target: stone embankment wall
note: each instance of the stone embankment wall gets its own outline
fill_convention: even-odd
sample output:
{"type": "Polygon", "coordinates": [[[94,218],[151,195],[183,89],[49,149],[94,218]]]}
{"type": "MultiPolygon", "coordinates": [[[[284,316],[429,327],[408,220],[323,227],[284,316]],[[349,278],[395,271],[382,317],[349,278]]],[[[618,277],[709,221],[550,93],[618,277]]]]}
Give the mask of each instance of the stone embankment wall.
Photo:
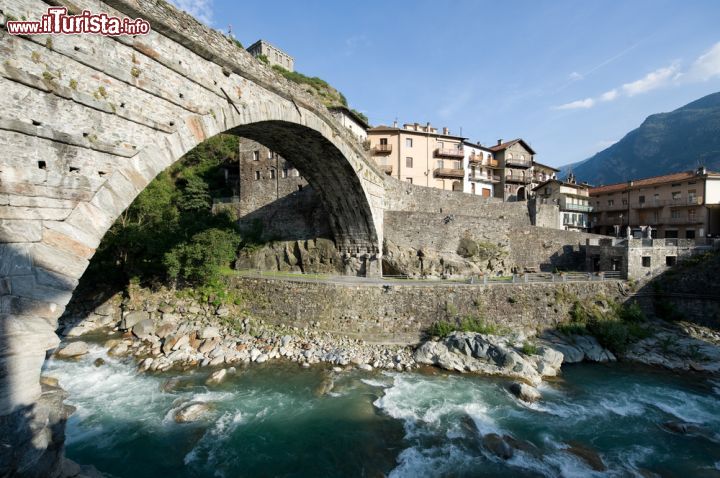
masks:
{"type": "Polygon", "coordinates": [[[474,210],[471,215],[418,212],[386,211],[384,219],[385,238],[384,263],[386,273],[436,276],[440,275],[497,274],[505,275],[516,269],[521,272],[526,269],[551,272],[556,269],[575,270],[585,270],[585,256],[583,247],[588,239],[598,239],[597,235],[532,226],[527,221],[526,212],[514,203],[505,203],[485,206],[474,210]],[[468,241],[479,244],[477,253],[473,254],[469,251],[462,252],[460,247],[468,241]]]}
{"type": "Polygon", "coordinates": [[[361,338],[367,341],[409,343],[417,342],[423,332],[435,321],[466,317],[479,317],[491,323],[514,330],[543,331],[569,319],[568,313],[574,301],[624,300],[629,292],[625,283],[617,281],[555,284],[544,283],[524,284],[507,284],[413,283],[332,283],[317,281],[256,278],[233,278],[230,286],[242,296],[249,315],[267,322],[303,327],[315,324],[317,328],[333,333],[361,338]]]}

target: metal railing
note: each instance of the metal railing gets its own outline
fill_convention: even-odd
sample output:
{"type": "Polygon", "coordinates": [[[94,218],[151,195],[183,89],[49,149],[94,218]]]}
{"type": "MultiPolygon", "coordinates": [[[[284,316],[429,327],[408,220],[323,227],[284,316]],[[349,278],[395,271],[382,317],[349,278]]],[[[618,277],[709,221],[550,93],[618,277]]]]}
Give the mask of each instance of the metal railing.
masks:
{"type": "Polygon", "coordinates": [[[434,152],[436,157],[460,157],[460,158],[464,157],[464,148],[436,148],[434,152]]]}
{"type": "Polygon", "coordinates": [[[505,161],[506,165],[518,166],[523,167],[530,167],[531,165],[531,160],[527,159],[511,158],[506,158],[505,161]]]}
{"type": "Polygon", "coordinates": [[[565,202],[561,202],[560,206],[561,210],[575,211],[580,212],[593,212],[593,206],[576,204],[572,204],[565,202]]]}
{"type": "Polygon", "coordinates": [[[373,147],[373,152],[376,154],[384,154],[392,152],[392,144],[388,143],[384,144],[380,143],[382,144],[378,144],[373,147]]]}

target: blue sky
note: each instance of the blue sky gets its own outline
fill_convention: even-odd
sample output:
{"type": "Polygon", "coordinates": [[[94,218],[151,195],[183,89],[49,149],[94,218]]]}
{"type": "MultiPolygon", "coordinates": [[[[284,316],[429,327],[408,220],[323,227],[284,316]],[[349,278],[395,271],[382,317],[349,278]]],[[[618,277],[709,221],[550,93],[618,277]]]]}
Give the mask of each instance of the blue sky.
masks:
{"type": "Polygon", "coordinates": [[[212,26],[225,32],[231,23],[234,35],[246,46],[263,37],[296,58],[296,70],[326,80],[345,94],[351,106],[365,113],[374,125],[417,121],[451,129],[483,144],[493,144],[497,139],[526,138],[538,153],[537,160],[555,166],[582,160],[612,144],[653,113],[669,111],[712,92],[720,91],[720,0],[675,0],[471,1],[465,0],[439,1],[411,0],[349,2],[324,0],[283,1],[175,0],[181,7],[212,26]]]}

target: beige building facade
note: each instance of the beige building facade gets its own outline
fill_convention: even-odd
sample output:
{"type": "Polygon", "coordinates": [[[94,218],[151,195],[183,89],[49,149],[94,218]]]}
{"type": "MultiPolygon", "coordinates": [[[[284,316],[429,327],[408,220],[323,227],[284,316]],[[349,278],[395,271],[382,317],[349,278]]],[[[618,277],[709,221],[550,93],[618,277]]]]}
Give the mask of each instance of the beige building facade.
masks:
{"type": "Polygon", "coordinates": [[[708,237],[713,238],[720,237],[720,173],[707,171],[704,167],[697,170],[653,177],[616,184],[590,188],[591,204],[593,208],[591,219],[592,232],[620,236],[627,236],[629,227],[630,234],[637,237],[695,239],[708,237]]]}
{"type": "Polygon", "coordinates": [[[452,135],[446,127],[440,131],[429,124],[404,124],[402,128],[396,126],[376,126],[368,130],[368,135],[372,156],[377,165],[387,174],[403,181],[422,186],[431,187],[447,190],[463,191],[463,183],[465,179],[463,137],[452,135]]]}

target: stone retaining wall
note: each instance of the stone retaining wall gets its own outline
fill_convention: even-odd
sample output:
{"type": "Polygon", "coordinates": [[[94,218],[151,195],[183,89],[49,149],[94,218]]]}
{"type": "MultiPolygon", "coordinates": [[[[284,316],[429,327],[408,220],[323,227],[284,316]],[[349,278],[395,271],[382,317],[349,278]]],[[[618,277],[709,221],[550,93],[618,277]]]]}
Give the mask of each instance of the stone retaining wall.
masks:
{"type": "Polygon", "coordinates": [[[253,317],[273,323],[282,323],[302,328],[313,325],[328,332],[352,336],[368,341],[414,343],[418,341],[422,331],[436,321],[468,316],[480,317],[499,326],[521,330],[542,330],[567,320],[569,310],[574,300],[593,301],[603,298],[623,301],[627,291],[624,282],[615,281],[583,283],[549,284],[545,283],[476,285],[456,283],[380,283],[332,283],[316,281],[256,278],[233,278],[230,285],[243,297],[249,314],[253,317]]]}

